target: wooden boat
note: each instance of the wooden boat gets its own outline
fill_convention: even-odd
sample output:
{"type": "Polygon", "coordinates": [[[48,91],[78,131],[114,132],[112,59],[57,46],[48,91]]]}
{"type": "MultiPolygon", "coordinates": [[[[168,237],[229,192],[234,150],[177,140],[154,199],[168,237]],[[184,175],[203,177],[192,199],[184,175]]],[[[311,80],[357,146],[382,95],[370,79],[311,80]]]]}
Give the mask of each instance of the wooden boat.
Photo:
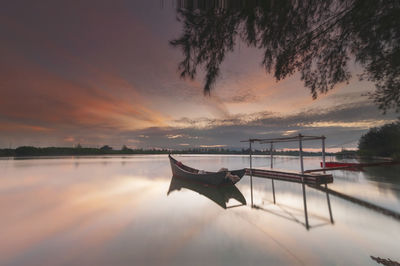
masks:
{"type": "Polygon", "coordinates": [[[205,171],[204,173],[200,172],[200,174],[198,169],[192,168],[183,164],[175,159],[170,155],[169,156],[170,162],[173,176],[180,178],[185,178],[193,181],[216,186],[224,184],[232,184],[236,183],[243,177],[245,173],[245,169],[229,171],[232,175],[237,175],[240,179],[233,183],[230,179],[226,178],[228,171],[213,172],[209,172],[205,171]]]}
{"type": "MultiPolygon", "coordinates": [[[[339,167],[358,167],[361,165],[358,163],[353,163],[337,162],[326,162],[325,165],[326,168],[339,167]]],[[[323,162],[320,162],[321,167],[323,167],[323,162]]]]}
{"type": "MultiPolygon", "coordinates": [[[[358,163],[354,163],[338,162],[326,162],[325,164],[325,168],[338,169],[342,170],[357,171],[362,171],[362,165],[358,163]]],[[[323,162],[320,163],[321,168],[323,168],[323,162]]]]}
{"type": "MultiPolygon", "coordinates": [[[[361,171],[366,167],[383,166],[399,165],[400,161],[386,161],[382,162],[377,162],[357,163],[336,162],[326,162],[325,165],[326,168],[330,168],[340,170],[361,171]]],[[[321,167],[322,169],[323,167],[323,162],[320,163],[321,167]]]]}
{"type": "Polygon", "coordinates": [[[246,205],[246,200],[244,196],[234,184],[230,184],[222,186],[209,187],[205,187],[204,184],[199,184],[183,178],[172,177],[169,189],[166,195],[168,195],[174,191],[179,191],[183,188],[196,192],[204,196],[214,202],[220,206],[225,209],[230,208],[246,205]],[[232,199],[236,201],[240,204],[235,205],[227,206],[227,203],[232,199]]]}

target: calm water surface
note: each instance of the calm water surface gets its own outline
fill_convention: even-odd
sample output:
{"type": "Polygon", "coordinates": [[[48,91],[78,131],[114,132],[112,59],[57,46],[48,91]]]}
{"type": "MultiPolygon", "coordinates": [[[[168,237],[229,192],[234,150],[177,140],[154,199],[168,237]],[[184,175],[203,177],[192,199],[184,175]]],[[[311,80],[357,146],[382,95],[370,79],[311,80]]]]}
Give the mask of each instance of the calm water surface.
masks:
{"type": "MultiPolygon", "coordinates": [[[[237,206],[241,203],[234,199],[227,201],[225,210],[215,201],[214,192],[207,196],[184,187],[173,188],[171,184],[171,172],[167,155],[158,156],[90,157],[50,159],[0,160],[0,265],[338,265],[377,265],[370,256],[385,258],[400,261],[400,221],[370,209],[331,195],[330,200],[334,224],[330,219],[326,194],[311,188],[306,188],[310,229],[305,228],[301,185],[275,181],[277,205],[272,204],[271,180],[254,178],[254,202],[259,208],[250,208],[250,188],[249,177],[245,176],[236,186],[247,201],[247,205],[237,206]]],[[[334,183],[328,187],[400,213],[400,169],[393,167],[371,168],[363,172],[334,171],[334,183]]],[[[187,156],[176,156],[186,164],[205,170],[217,170],[223,166],[232,169],[246,167],[250,164],[247,156],[187,156]]],[[[275,157],[275,168],[298,170],[300,161],[295,157],[275,157]]],[[[305,158],[306,169],[317,168],[321,158],[305,158]]],[[[269,165],[268,157],[256,156],[253,165],[260,167],[269,165]]]]}

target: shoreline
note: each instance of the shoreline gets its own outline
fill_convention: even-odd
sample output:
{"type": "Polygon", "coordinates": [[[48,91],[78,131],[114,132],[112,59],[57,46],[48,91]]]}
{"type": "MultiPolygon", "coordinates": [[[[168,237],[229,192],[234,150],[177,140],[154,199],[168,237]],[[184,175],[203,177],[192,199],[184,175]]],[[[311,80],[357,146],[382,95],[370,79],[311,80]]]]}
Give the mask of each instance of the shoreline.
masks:
{"type": "MultiPolygon", "coordinates": [[[[0,149],[0,157],[22,158],[25,157],[60,157],[67,156],[65,157],[84,156],[105,156],[116,155],[120,156],[127,155],[148,155],[177,154],[210,155],[249,155],[249,151],[244,149],[240,150],[218,149],[192,149],[182,150],[164,149],[160,150],[152,149],[131,149],[127,148],[119,150],[114,150],[108,147],[107,149],[101,148],[87,148],[47,147],[42,148],[34,147],[20,147],[15,149],[0,149]]],[[[274,151],[274,155],[291,156],[299,156],[299,151],[274,151]]],[[[311,152],[303,151],[303,156],[321,156],[322,152],[311,152]]],[[[270,155],[269,151],[253,150],[252,155],[270,155]]],[[[338,152],[336,153],[326,153],[327,156],[342,156],[344,153],[338,152]]],[[[350,153],[354,159],[356,151],[350,153]]]]}

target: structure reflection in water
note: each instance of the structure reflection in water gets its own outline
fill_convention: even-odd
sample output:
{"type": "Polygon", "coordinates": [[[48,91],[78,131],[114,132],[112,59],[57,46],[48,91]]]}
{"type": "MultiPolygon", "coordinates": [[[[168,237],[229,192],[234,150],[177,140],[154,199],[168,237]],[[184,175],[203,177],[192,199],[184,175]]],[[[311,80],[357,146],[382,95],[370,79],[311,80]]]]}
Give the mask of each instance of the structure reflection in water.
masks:
{"type": "MultiPolygon", "coordinates": [[[[219,186],[212,186],[173,176],[171,179],[170,185],[167,193],[168,197],[173,191],[181,191],[182,188],[196,192],[206,197],[225,209],[247,205],[245,197],[235,185],[231,184],[219,186]],[[235,200],[239,203],[228,206],[228,204],[231,200],[235,200]]],[[[311,228],[317,227],[334,223],[332,212],[330,208],[330,201],[328,195],[327,199],[330,219],[314,214],[307,214],[314,218],[321,221],[321,222],[311,226],[308,221],[304,222],[301,221],[296,217],[303,212],[303,210],[294,208],[294,207],[274,202],[274,205],[278,206],[279,210],[271,210],[265,206],[253,204],[252,209],[256,210],[260,210],[303,225],[307,230],[311,228]]]]}
{"type": "MultiPolygon", "coordinates": [[[[252,207],[254,209],[263,211],[271,214],[297,223],[302,225],[308,230],[312,228],[320,227],[325,225],[334,224],[334,221],[330,201],[328,190],[321,187],[322,190],[326,192],[327,203],[327,207],[329,212],[329,218],[318,215],[314,213],[310,213],[309,211],[298,208],[281,203],[277,203],[274,196],[274,201],[267,201],[270,203],[278,207],[278,210],[262,206],[262,205],[253,204],[252,207]],[[313,218],[319,221],[321,221],[317,223],[312,225],[311,226],[308,220],[308,217],[313,218]],[[304,217],[305,221],[303,222],[299,219],[297,217],[302,214],[304,210],[304,217]]],[[[306,201],[304,194],[303,195],[303,201],[306,201]]],[[[314,189],[315,187],[310,186],[314,189]]]]}
{"type": "Polygon", "coordinates": [[[230,208],[246,205],[246,199],[236,186],[232,184],[230,184],[219,186],[211,186],[187,180],[172,176],[169,188],[167,195],[169,195],[174,191],[179,191],[183,188],[191,190],[200,194],[208,198],[220,206],[225,209],[230,208]],[[231,199],[236,200],[239,204],[228,206],[226,205],[231,199]]]}

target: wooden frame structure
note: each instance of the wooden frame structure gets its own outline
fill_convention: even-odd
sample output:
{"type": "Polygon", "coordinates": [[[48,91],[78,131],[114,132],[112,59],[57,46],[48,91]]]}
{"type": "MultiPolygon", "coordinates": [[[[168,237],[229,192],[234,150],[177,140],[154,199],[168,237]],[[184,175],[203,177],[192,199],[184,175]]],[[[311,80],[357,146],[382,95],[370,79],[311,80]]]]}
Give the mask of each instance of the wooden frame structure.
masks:
{"type": "MultiPolygon", "coordinates": [[[[332,175],[322,174],[310,174],[305,172],[303,158],[303,142],[313,140],[321,140],[322,148],[322,153],[323,169],[325,169],[325,136],[308,136],[300,134],[298,136],[262,139],[251,139],[240,141],[249,143],[250,168],[248,168],[246,172],[250,177],[251,199],[251,205],[253,208],[253,175],[256,177],[267,178],[271,179],[272,184],[273,200],[274,204],[276,203],[274,179],[291,182],[302,183],[304,210],[307,230],[309,228],[306,197],[305,184],[312,185],[317,185],[324,184],[327,191],[327,183],[333,182],[333,178],[332,175]],[[272,170],[273,168],[273,147],[274,143],[298,142],[299,143],[300,173],[296,173],[277,171],[272,170]],[[270,156],[271,160],[270,164],[271,170],[253,169],[252,162],[252,144],[256,142],[263,144],[270,144],[270,156]]],[[[332,224],[333,222],[329,196],[327,192],[327,198],[330,217],[332,224]]]]}

